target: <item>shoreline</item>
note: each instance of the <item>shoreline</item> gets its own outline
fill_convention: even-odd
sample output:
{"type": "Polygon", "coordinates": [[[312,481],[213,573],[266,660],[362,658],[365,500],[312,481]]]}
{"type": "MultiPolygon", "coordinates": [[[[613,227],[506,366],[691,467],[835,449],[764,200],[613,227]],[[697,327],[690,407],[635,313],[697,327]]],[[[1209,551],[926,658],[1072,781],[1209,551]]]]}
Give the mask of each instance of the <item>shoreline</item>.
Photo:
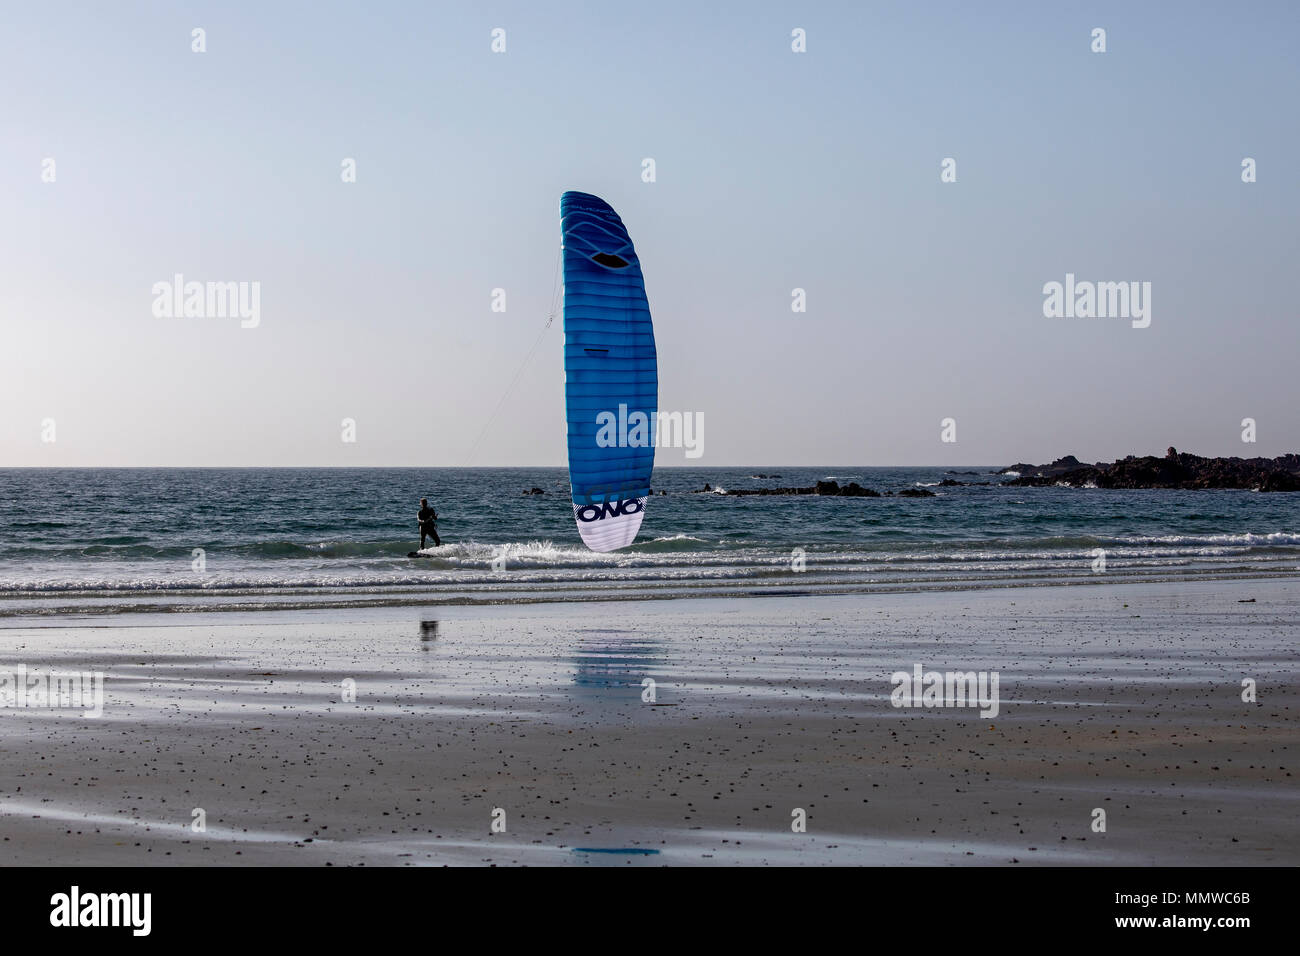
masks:
{"type": "Polygon", "coordinates": [[[1211,581],[1277,581],[1300,580],[1292,567],[1267,570],[1236,566],[1180,569],[1176,572],[1126,572],[1054,574],[1016,574],[997,579],[922,578],[859,583],[821,578],[809,572],[807,581],[786,576],[768,581],[686,581],[604,580],[585,586],[557,582],[541,586],[522,581],[519,587],[473,593],[454,585],[377,587],[364,585],[312,588],[210,588],[131,590],[112,589],[26,592],[0,591],[0,629],[23,626],[25,621],[147,614],[253,613],[384,608],[484,607],[685,601],[718,598],[730,599],[905,594],[936,594],[1050,588],[1109,587],[1127,584],[1188,584],[1211,581]],[[94,602],[122,602],[124,594],[141,599],[133,604],[98,605],[94,602]],[[60,597],[72,603],[55,604],[60,597]],[[237,603],[238,598],[260,599],[237,603]]]}

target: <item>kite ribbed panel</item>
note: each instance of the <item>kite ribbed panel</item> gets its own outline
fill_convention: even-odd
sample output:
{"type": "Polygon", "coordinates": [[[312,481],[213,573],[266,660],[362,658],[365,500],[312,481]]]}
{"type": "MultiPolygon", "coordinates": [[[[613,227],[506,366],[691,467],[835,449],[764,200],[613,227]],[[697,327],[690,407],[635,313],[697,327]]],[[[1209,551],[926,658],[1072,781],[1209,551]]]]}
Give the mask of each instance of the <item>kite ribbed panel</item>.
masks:
{"type": "Polygon", "coordinates": [[[575,518],[584,543],[594,551],[611,551],[631,544],[640,526],[649,492],[654,457],[653,426],[657,410],[657,361],[652,324],[641,267],[629,235],[615,211],[600,198],[571,190],[561,197],[564,292],[564,346],[566,411],[570,480],[575,518]],[[602,430],[599,416],[611,415],[616,424],[602,430]],[[634,427],[640,414],[648,425],[641,433],[634,427]]]}

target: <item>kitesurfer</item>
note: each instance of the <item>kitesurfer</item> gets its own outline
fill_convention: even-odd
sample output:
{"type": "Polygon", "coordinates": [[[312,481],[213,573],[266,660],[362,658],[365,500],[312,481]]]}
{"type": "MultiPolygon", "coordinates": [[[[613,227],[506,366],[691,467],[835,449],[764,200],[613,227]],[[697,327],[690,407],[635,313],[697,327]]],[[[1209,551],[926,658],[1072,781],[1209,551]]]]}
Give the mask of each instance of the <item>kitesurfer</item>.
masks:
{"type": "Polygon", "coordinates": [[[432,537],[435,546],[440,546],[441,542],[436,529],[437,512],[429,505],[427,497],[420,500],[421,507],[417,515],[421,538],[420,549],[424,550],[426,538],[432,537]]]}

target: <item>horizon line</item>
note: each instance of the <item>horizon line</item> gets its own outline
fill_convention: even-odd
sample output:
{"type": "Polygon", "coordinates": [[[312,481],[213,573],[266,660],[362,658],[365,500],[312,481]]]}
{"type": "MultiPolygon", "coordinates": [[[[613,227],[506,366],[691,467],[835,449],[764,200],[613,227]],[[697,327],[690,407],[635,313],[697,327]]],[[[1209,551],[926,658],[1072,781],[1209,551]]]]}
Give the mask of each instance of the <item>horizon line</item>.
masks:
{"type": "MultiPolygon", "coordinates": [[[[557,469],[568,470],[568,464],[555,465],[0,465],[0,471],[19,470],[133,470],[189,469],[194,470],[341,470],[390,469],[428,470],[432,469],[467,470],[490,468],[502,470],[557,469]]],[[[787,464],[751,464],[698,466],[676,465],[655,465],[656,470],[702,470],[708,468],[733,468],[740,469],[763,468],[917,468],[994,467],[990,465],[966,464],[888,464],[884,465],[862,464],[787,464]]]]}

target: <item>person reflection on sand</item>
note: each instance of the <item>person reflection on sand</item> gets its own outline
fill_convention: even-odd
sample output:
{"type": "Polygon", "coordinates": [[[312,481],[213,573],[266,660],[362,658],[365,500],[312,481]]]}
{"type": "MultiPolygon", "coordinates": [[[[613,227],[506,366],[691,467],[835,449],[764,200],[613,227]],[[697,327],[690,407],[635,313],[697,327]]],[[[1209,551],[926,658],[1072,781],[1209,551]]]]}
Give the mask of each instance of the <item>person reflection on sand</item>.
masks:
{"type": "Polygon", "coordinates": [[[420,620],[420,642],[427,643],[436,640],[438,637],[439,620],[420,620]]]}

